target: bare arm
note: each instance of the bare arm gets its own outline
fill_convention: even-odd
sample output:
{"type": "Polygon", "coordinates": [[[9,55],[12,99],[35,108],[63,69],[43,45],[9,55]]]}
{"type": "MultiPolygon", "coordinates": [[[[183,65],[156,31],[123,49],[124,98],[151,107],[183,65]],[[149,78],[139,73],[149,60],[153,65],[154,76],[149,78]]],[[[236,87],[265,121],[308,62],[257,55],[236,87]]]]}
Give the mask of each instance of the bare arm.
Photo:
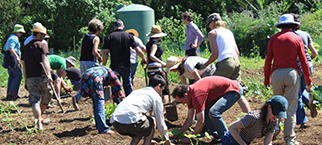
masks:
{"type": "Polygon", "coordinates": [[[151,50],[150,55],[150,59],[153,59],[151,60],[161,63],[159,64],[163,64],[161,65],[165,67],[166,65],[167,64],[161,61],[161,60],[156,57],[155,58],[155,54],[157,50],[157,45],[155,44],[153,44],[151,50]]]}
{"type": "Polygon", "coordinates": [[[185,85],[187,85],[186,78],[183,76],[179,76],[180,79],[182,84],[185,85]]]}
{"type": "Polygon", "coordinates": [[[238,104],[244,113],[247,113],[251,111],[250,107],[248,102],[244,96],[241,96],[239,100],[238,99],[238,104]]]}
{"type": "Polygon", "coordinates": [[[106,64],[108,57],[109,50],[108,49],[104,49],[103,56],[103,65],[107,65],[106,64]]]}
{"type": "Polygon", "coordinates": [[[268,133],[267,133],[264,139],[264,145],[271,145],[272,143],[273,135],[274,134],[270,132],[268,133]]]}
{"type": "Polygon", "coordinates": [[[181,134],[185,132],[192,124],[193,120],[194,120],[195,110],[193,107],[192,109],[188,109],[188,113],[187,118],[180,130],[181,132],[181,134]]]}
{"type": "Polygon", "coordinates": [[[42,54],[42,61],[46,70],[47,74],[46,75],[49,81],[52,82],[52,78],[50,72],[51,68],[50,70],[50,64],[46,54],[42,54]]]}
{"type": "Polygon", "coordinates": [[[318,53],[313,44],[314,43],[309,43],[308,46],[311,52],[311,58],[314,59],[318,54],[318,53]]]}
{"type": "Polygon", "coordinates": [[[238,128],[239,129],[245,128],[244,127],[239,119],[238,121],[236,121],[229,126],[228,129],[229,130],[231,134],[237,142],[241,145],[247,145],[243,140],[239,134],[238,132],[238,128]]]}
{"type": "Polygon", "coordinates": [[[209,32],[208,35],[209,40],[212,53],[210,57],[206,63],[204,64],[207,66],[215,61],[218,57],[218,47],[216,42],[216,38],[217,36],[216,31],[213,30],[209,32]]]}
{"type": "Polygon", "coordinates": [[[9,47],[9,50],[14,57],[16,58],[16,61],[19,65],[20,63],[20,59],[18,55],[15,51],[13,47],[9,47]]]}
{"type": "Polygon", "coordinates": [[[238,59],[240,54],[238,48],[238,47],[235,41],[235,49],[238,59]]]}
{"type": "Polygon", "coordinates": [[[142,62],[140,63],[144,64],[148,62],[147,61],[145,57],[143,52],[142,51],[139,47],[135,47],[134,49],[137,53],[139,56],[140,57],[142,58],[142,62]]]}
{"type": "Polygon", "coordinates": [[[194,134],[199,134],[202,130],[205,124],[205,118],[204,111],[201,111],[201,112],[197,114],[197,123],[194,129],[193,135],[194,134]]]}
{"type": "Polygon", "coordinates": [[[192,73],[193,76],[196,81],[200,80],[201,78],[197,70],[198,69],[194,69],[192,73]]]}
{"type": "Polygon", "coordinates": [[[23,69],[23,73],[25,81],[25,88],[27,88],[27,79],[26,75],[25,64],[24,60],[20,61],[22,62],[23,69]]]}
{"type": "Polygon", "coordinates": [[[99,42],[100,44],[100,40],[97,36],[94,40],[94,44],[93,48],[92,53],[94,57],[98,57],[99,62],[103,61],[102,60],[102,57],[100,55],[101,52],[98,48],[99,42]]]}

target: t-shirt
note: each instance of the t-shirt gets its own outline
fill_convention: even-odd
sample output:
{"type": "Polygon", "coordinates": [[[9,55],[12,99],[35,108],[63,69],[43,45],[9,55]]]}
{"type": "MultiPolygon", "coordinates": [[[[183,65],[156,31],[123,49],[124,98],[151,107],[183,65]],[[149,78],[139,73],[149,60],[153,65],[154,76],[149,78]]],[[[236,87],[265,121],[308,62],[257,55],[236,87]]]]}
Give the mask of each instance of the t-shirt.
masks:
{"type": "Polygon", "coordinates": [[[80,80],[82,75],[81,71],[80,70],[80,69],[73,67],[71,68],[69,68],[65,70],[67,74],[68,79],[73,80],[80,80]]]}
{"type": "Polygon", "coordinates": [[[41,77],[44,73],[43,74],[43,69],[40,63],[41,61],[42,63],[42,56],[43,54],[46,55],[50,52],[48,52],[48,47],[46,43],[43,43],[39,40],[32,40],[32,41],[23,47],[22,46],[21,53],[22,51],[21,60],[24,60],[26,73],[26,77],[28,78],[37,77],[41,77]]]}
{"type": "Polygon", "coordinates": [[[211,103],[215,102],[224,95],[229,92],[235,92],[239,94],[239,84],[237,80],[231,80],[225,77],[219,76],[210,76],[201,79],[188,87],[188,97],[192,99],[192,104],[188,104],[188,108],[191,109],[191,108],[195,108],[197,114],[204,110],[205,108],[205,104],[211,103]]]}
{"type": "MultiPolygon", "coordinates": [[[[201,57],[195,56],[188,56],[186,60],[183,65],[184,70],[185,70],[183,74],[181,75],[189,79],[194,79],[193,75],[192,74],[192,73],[194,70],[197,63],[199,63],[203,64],[207,62],[207,59],[201,57]]],[[[206,69],[200,70],[196,69],[199,75],[201,75],[209,68],[204,68],[206,69]]],[[[179,72],[178,73],[179,75],[179,72]]]]}
{"type": "Polygon", "coordinates": [[[7,51],[9,51],[10,46],[11,47],[14,48],[15,51],[19,57],[21,57],[20,52],[20,45],[18,36],[14,35],[16,34],[11,34],[8,38],[6,43],[5,44],[3,49],[7,51]]]}
{"type": "MultiPolygon", "coordinates": [[[[138,62],[137,54],[135,50],[135,48],[134,50],[131,46],[131,50],[130,48],[131,52],[131,54],[130,58],[131,64],[137,64],[138,62]]],[[[144,48],[145,46],[141,40],[141,39],[134,36],[133,36],[135,40],[138,45],[139,48],[144,48]]]]}
{"type": "Polygon", "coordinates": [[[268,125],[264,126],[264,119],[263,121],[260,115],[261,110],[255,110],[248,113],[243,117],[241,118],[241,122],[244,127],[245,128],[240,129],[240,131],[239,133],[243,140],[247,142],[251,142],[253,139],[262,137],[263,136],[270,132],[273,133],[274,133],[278,122],[277,120],[268,122],[268,125]]]}
{"type": "Polygon", "coordinates": [[[121,29],[117,29],[106,37],[104,41],[103,49],[108,49],[110,53],[111,57],[111,63],[110,68],[113,70],[117,68],[131,67],[130,60],[130,47],[137,47],[137,44],[134,39],[132,35],[126,32],[121,29]]]}
{"type": "Polygon", "coordinates": [[[57,55],[49,55],[47,56],[50,64],[51,69],[56,70],[60,70],[58,69],[63,68],[63,70],[66,70],[66,59],[57,55]]]}

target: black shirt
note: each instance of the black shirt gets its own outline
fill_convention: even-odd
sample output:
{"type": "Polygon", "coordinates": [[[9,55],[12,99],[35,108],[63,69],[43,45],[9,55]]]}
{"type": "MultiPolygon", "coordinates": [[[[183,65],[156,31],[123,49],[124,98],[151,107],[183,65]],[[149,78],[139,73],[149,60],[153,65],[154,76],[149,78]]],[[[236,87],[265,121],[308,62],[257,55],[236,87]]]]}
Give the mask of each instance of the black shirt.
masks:
{"type": "Polygon", "coordinates": [[[164,51],[155,39],[150,40],[146,45],[148,58],[148,63],[151,63],[156,62],[152,60],[150,56],[152,45],[155,44],[157,45],[157,50],[155,54],[155,58],[156,57],[160,60],[162,61],[161,55],[162,55],[164,51]]]}
{"type": "Polygon", "coordinates": [[[73,80],[80,80],[82,75],[82,74],[80,70],[81,69],[76,68],[72,67],[74,68],[69,68],[65,70],[67,74],[68,79],[73,80]]]}
{"type": "Polygon", "coordinates": [[[131,66],[130,59],[130,47],[135,48],[133,47],[137,47],[137,44],[134,39],[133,36],[126,32],[121,29],[117,29],[106,37],[104,41],[103,49],[108,49],[110,53],[111,57],[111,63],[110,67],[112,70],[116,68],[120,68],[129,67],[131,66]]]}
{"type": "Polygon", "coordinates": [[[98,36],[92,34],[88,34],[84,36],[82,42],[82,47],[80,61],[92,61],[97,62],[96,60],[96,56],[95,58],[92,53],[94,44],[93,39],[98,36]]]}

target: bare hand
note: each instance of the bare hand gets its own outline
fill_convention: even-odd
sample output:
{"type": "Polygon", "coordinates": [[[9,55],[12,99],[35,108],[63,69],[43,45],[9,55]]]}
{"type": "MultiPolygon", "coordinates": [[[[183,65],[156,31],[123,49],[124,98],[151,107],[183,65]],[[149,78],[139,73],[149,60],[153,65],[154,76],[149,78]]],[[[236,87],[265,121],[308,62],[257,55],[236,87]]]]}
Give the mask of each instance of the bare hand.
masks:
{"type": "Polygon", "coordinates": [[[18,57],[16,57],[16,60],[17,64],[20,64],[20,58],[18,57]]]}
{"type": "Polygon", "coordinates": [[[63,89],[68,93],[72,92],[71,88],[70,87],[67,87],[63,89]]]}
{"type": "Polygon", "coordinates": [[[265,85],[265,87],[268,91],[270,89],[270,85],[265,85]]]}
{"type": "Polygon", "coordinates": [[[202,64],[198,62],[195,66],[195,68],[197,68],[199,70],[205,69],[207,66],[204,64],[202,64]]]}
{"type": "Polygon", "coordinates": [[[197,45],[193,44],[192,45],[191,43],[190,48],[195,49],[199,48],[198,47],[197,45]]]}
{"type": "Polygon", "coordinates": [[[96,50],[98,51],[96,52],[101,53],[101,50],[99,49],[96,50]]]}
{"type": "Polygon", "coordinates": [[[102,60],[102,57],[98,57],[98,60],[101,64],[102,60]]]}
{"type": "Polygon", "coordinates": [[[306,88],[309,93],[311,93],[311,91],[313,88],[312,89],[313,86],[312,81],[309,86],[308,84],[306,88]]]}

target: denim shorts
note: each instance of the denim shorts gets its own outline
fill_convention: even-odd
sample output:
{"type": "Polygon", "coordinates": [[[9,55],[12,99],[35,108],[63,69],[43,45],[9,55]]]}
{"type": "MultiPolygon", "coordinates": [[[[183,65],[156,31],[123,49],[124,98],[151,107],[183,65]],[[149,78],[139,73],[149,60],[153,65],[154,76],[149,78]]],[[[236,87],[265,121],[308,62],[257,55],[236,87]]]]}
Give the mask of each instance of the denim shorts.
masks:
{"type": "Polygon", "coordinates": [[[52,96],[51,90],[49,85],[48,85],[46,77],[33,77],[27,79],[27,86],[29,93],[29,102],[32,108],[33,107],[36,105],[40,105],[40,103],[43,105],[47,106],[51,100],[52,96]]]}

